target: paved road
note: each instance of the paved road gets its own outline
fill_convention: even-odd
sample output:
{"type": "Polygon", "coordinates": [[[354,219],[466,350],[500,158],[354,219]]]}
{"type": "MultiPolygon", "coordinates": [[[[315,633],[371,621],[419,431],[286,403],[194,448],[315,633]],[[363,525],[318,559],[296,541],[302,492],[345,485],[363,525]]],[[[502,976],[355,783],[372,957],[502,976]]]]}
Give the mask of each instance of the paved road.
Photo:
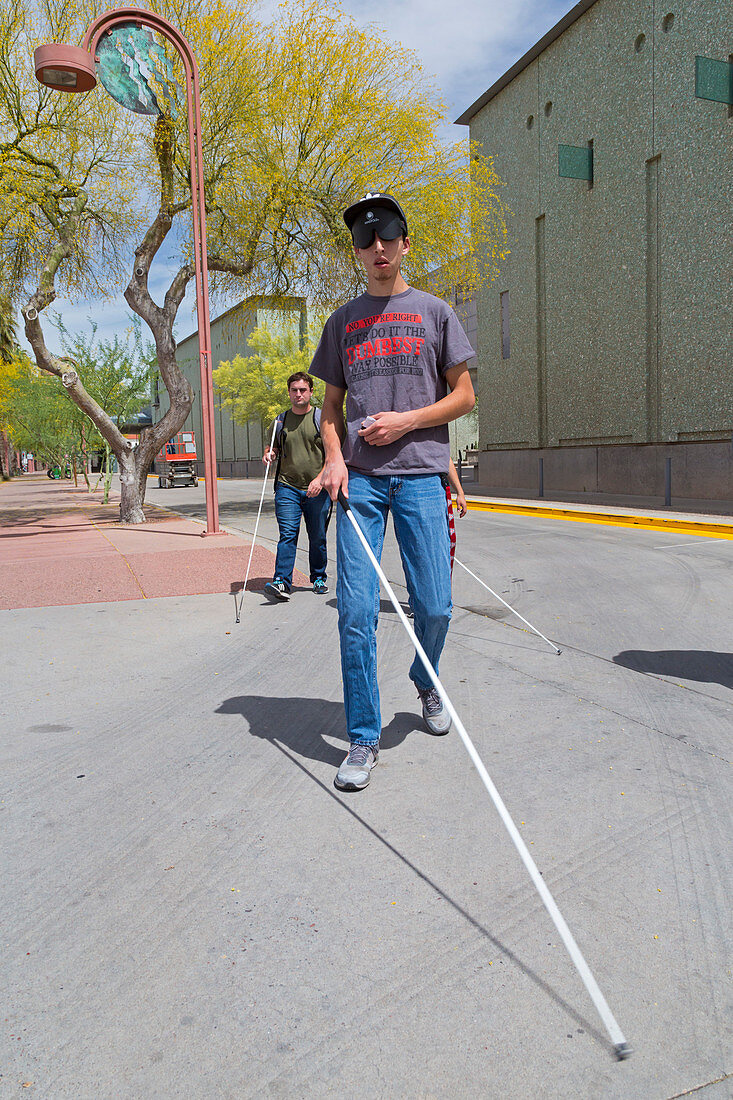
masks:
{"type": "MultiPolygon", "coordinates": [[[[627,1062],[614,1062],[600,1021],[457,736],[433,740],[422,729],[406,674],[411,657],[400,622],[386,604],[379,631],[385,751],[368,790],[347,797],[331,786],[344,746],[334,600],[302,592],[287,605],[270,606],[253,592],[236,627],[230,596],[181,597],[1,612],[4,658],[2,702],[5,976],[0,1096],[247,1098],[597,1097],[662,1100],[688,1093],[710,1100],[731,1096],[730,1032],[725,1030],[730,961],[730,737],[733,693],[733,542],[483,513],[472,513],[458,524],[458,557],[564,650],[558,657],[460,569],[454,578],[455,615],[440,674],[635,1053],[627,1062]]],[[[219,482],[224,525],[251,532],[259,498],[258,484],[219,482]]],[[[201,491],[149,489],[149,497],[190,516],[204,514],[201,491]]],[[[383,556],[389,577],[401,579],[392,539],[383,556]]],[[[276,535],[269,495],[260,537],[276,535]]]]}

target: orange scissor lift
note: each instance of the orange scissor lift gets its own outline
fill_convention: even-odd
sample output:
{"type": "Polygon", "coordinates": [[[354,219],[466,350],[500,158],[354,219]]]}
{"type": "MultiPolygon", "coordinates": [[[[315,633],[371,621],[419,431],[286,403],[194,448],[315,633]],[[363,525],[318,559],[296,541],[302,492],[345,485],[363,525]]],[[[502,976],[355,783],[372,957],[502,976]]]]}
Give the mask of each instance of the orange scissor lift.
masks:
{"type": "Polygon", "coordinates": [[[197,457],[194,432],[186,431],[178,433],[165,444],[157,456],[156,463],[159,487],[172,488],[176,486],[196,486],[198,481],[194,465],[197,457]]]}

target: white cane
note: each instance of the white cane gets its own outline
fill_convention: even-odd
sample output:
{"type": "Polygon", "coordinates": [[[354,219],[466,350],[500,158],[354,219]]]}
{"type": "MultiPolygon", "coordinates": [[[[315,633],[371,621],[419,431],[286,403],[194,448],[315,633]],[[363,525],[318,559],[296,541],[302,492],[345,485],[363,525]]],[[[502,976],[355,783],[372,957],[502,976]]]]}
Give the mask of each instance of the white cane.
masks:
{"type": "MultiPolygon", "coordinates": [[[[267,461],[263,481],[255,527],[250,549],[250,551],[241,599],[237,608],[235,595],[236,623],[240,623],[240,614],[245,594],[247,582],[255,544],[262,507],[265,489],[271,461],[271,457],[267,461]]],[[[277,424],[277,419],[276,417],[273,427],[272,435],[268,452],[271,456],[272,452],[277,424]]]]}
{"type": "Polygon", "coordinates": [[[537,635],[541,638],[559,655],[563,652],[530,623],[497,593],[487,585],[456,557],[453,560],[489,592],[515,615],[528,627],[537,635]]]}
{"type": "Polygon", "coordinates": [[[438,693],[508,832],[547,910],[551,917],[612,1041],[616,1057],[620,1060],[627,1058],[632,1052],[596,981],[526,846],[503,801],[420,643],[362,531],[343,492],[339,490],[338,499],[354,529],[371,563],[383,585],[430,679],[438,693]]]}

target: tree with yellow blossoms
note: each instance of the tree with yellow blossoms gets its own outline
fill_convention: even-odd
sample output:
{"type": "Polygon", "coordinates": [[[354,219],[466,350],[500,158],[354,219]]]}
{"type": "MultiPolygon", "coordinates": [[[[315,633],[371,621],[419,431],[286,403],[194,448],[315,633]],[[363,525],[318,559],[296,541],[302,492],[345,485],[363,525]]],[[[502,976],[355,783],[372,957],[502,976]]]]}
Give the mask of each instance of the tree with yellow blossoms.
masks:
{"type": "MultiPolygon", "coordinates": [[[[295,326],[280,326],[259,324],[246,340],[253,353],[248,356],[236,355],[232,361],[222,361],[213,373],[214,381],[219,397],[220,404],[228,409],[233,420],[242,425],[255,418],[269,425],[289,402],[288,377],[297,372],[308,373],[315,347],[308,341],[304,342],[295,326]]],[[[318,406],[322,404],[325,386],[320,380],[314,379],[312,403],[318,406]]]]}
{"type": "MultiPolygon", "coordinates": [[[[151,6],[182,30],[197,57],[201,75],[205,185],[212,295],[226,298],[303,296],[325,309],[359,293],[363,280],[340,211],[369,189],[396,193],[407,214],[412,244],[406,278],[417,285],[437,269],[446,288],[460,283],[466,293],[494,276],[506,251],[505,211],[491,160],[464,145],[446,146],[437,135],[446,114],[413,55],[373,28],[361,29],[337,9],[299,0],[282,5],[272,25],[259,24],[247,0],[213,0],[205,9],[189,0],[163,0],[151,6]]],[[[103,7],[95,0],[39,0],[30,14],[18,0],[0,0],[0,289],[19,302],[38,367],[56,376],[94,423],[117,457],[121,473],[123,522],[141,522],[147,472],[162,443],[180,429],[192,407],[192,390],[176,363],[173,325],[194,271],[191,235],[191,197],[185,110],[168,110],[154,121],[132,115],[114,103],[101,86],[87,94],[70,96],[38,86],[32,71],[32,48],[49,40],[79,44],[88,25],[103,7]],[[58,292],[79,297],[116,293],[125,280],[125,300],[150,328],[171,406],[160,423],[145,431],[135,450],[85,390],[77,365],[47,348],[40,319],[58,292]],[[176,265],[160,301],[155,301],[148,282],[160,251],[176,265]]]]}

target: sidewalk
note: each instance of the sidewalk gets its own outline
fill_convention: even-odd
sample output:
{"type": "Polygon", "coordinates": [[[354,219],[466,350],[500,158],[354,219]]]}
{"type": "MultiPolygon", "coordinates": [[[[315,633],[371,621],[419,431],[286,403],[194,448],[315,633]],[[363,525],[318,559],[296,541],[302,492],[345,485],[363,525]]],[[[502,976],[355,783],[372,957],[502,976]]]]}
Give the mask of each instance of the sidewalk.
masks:
{"type": "MultiPolygon", "coordinates": [[[[130,526],[119,523],[119,497],[111,495],[108,505],[102,503],[102,490],[90,495],[82,481],[77,489],[68,481],[52,481],[44,474],[29,474],[0,485],[0,609],[54,606],[241,591],[250,551],[250,542],[233,533],[202,538],[203,525],[146,502],[145,506],[146,524],[130,526]]],[[[261,591],[274,572],[274,554],[257,544],[253,552],[247,589],[261,591]]],[[[308,585],[307,578],[296,572],[295,585],[308,585]]]]}

